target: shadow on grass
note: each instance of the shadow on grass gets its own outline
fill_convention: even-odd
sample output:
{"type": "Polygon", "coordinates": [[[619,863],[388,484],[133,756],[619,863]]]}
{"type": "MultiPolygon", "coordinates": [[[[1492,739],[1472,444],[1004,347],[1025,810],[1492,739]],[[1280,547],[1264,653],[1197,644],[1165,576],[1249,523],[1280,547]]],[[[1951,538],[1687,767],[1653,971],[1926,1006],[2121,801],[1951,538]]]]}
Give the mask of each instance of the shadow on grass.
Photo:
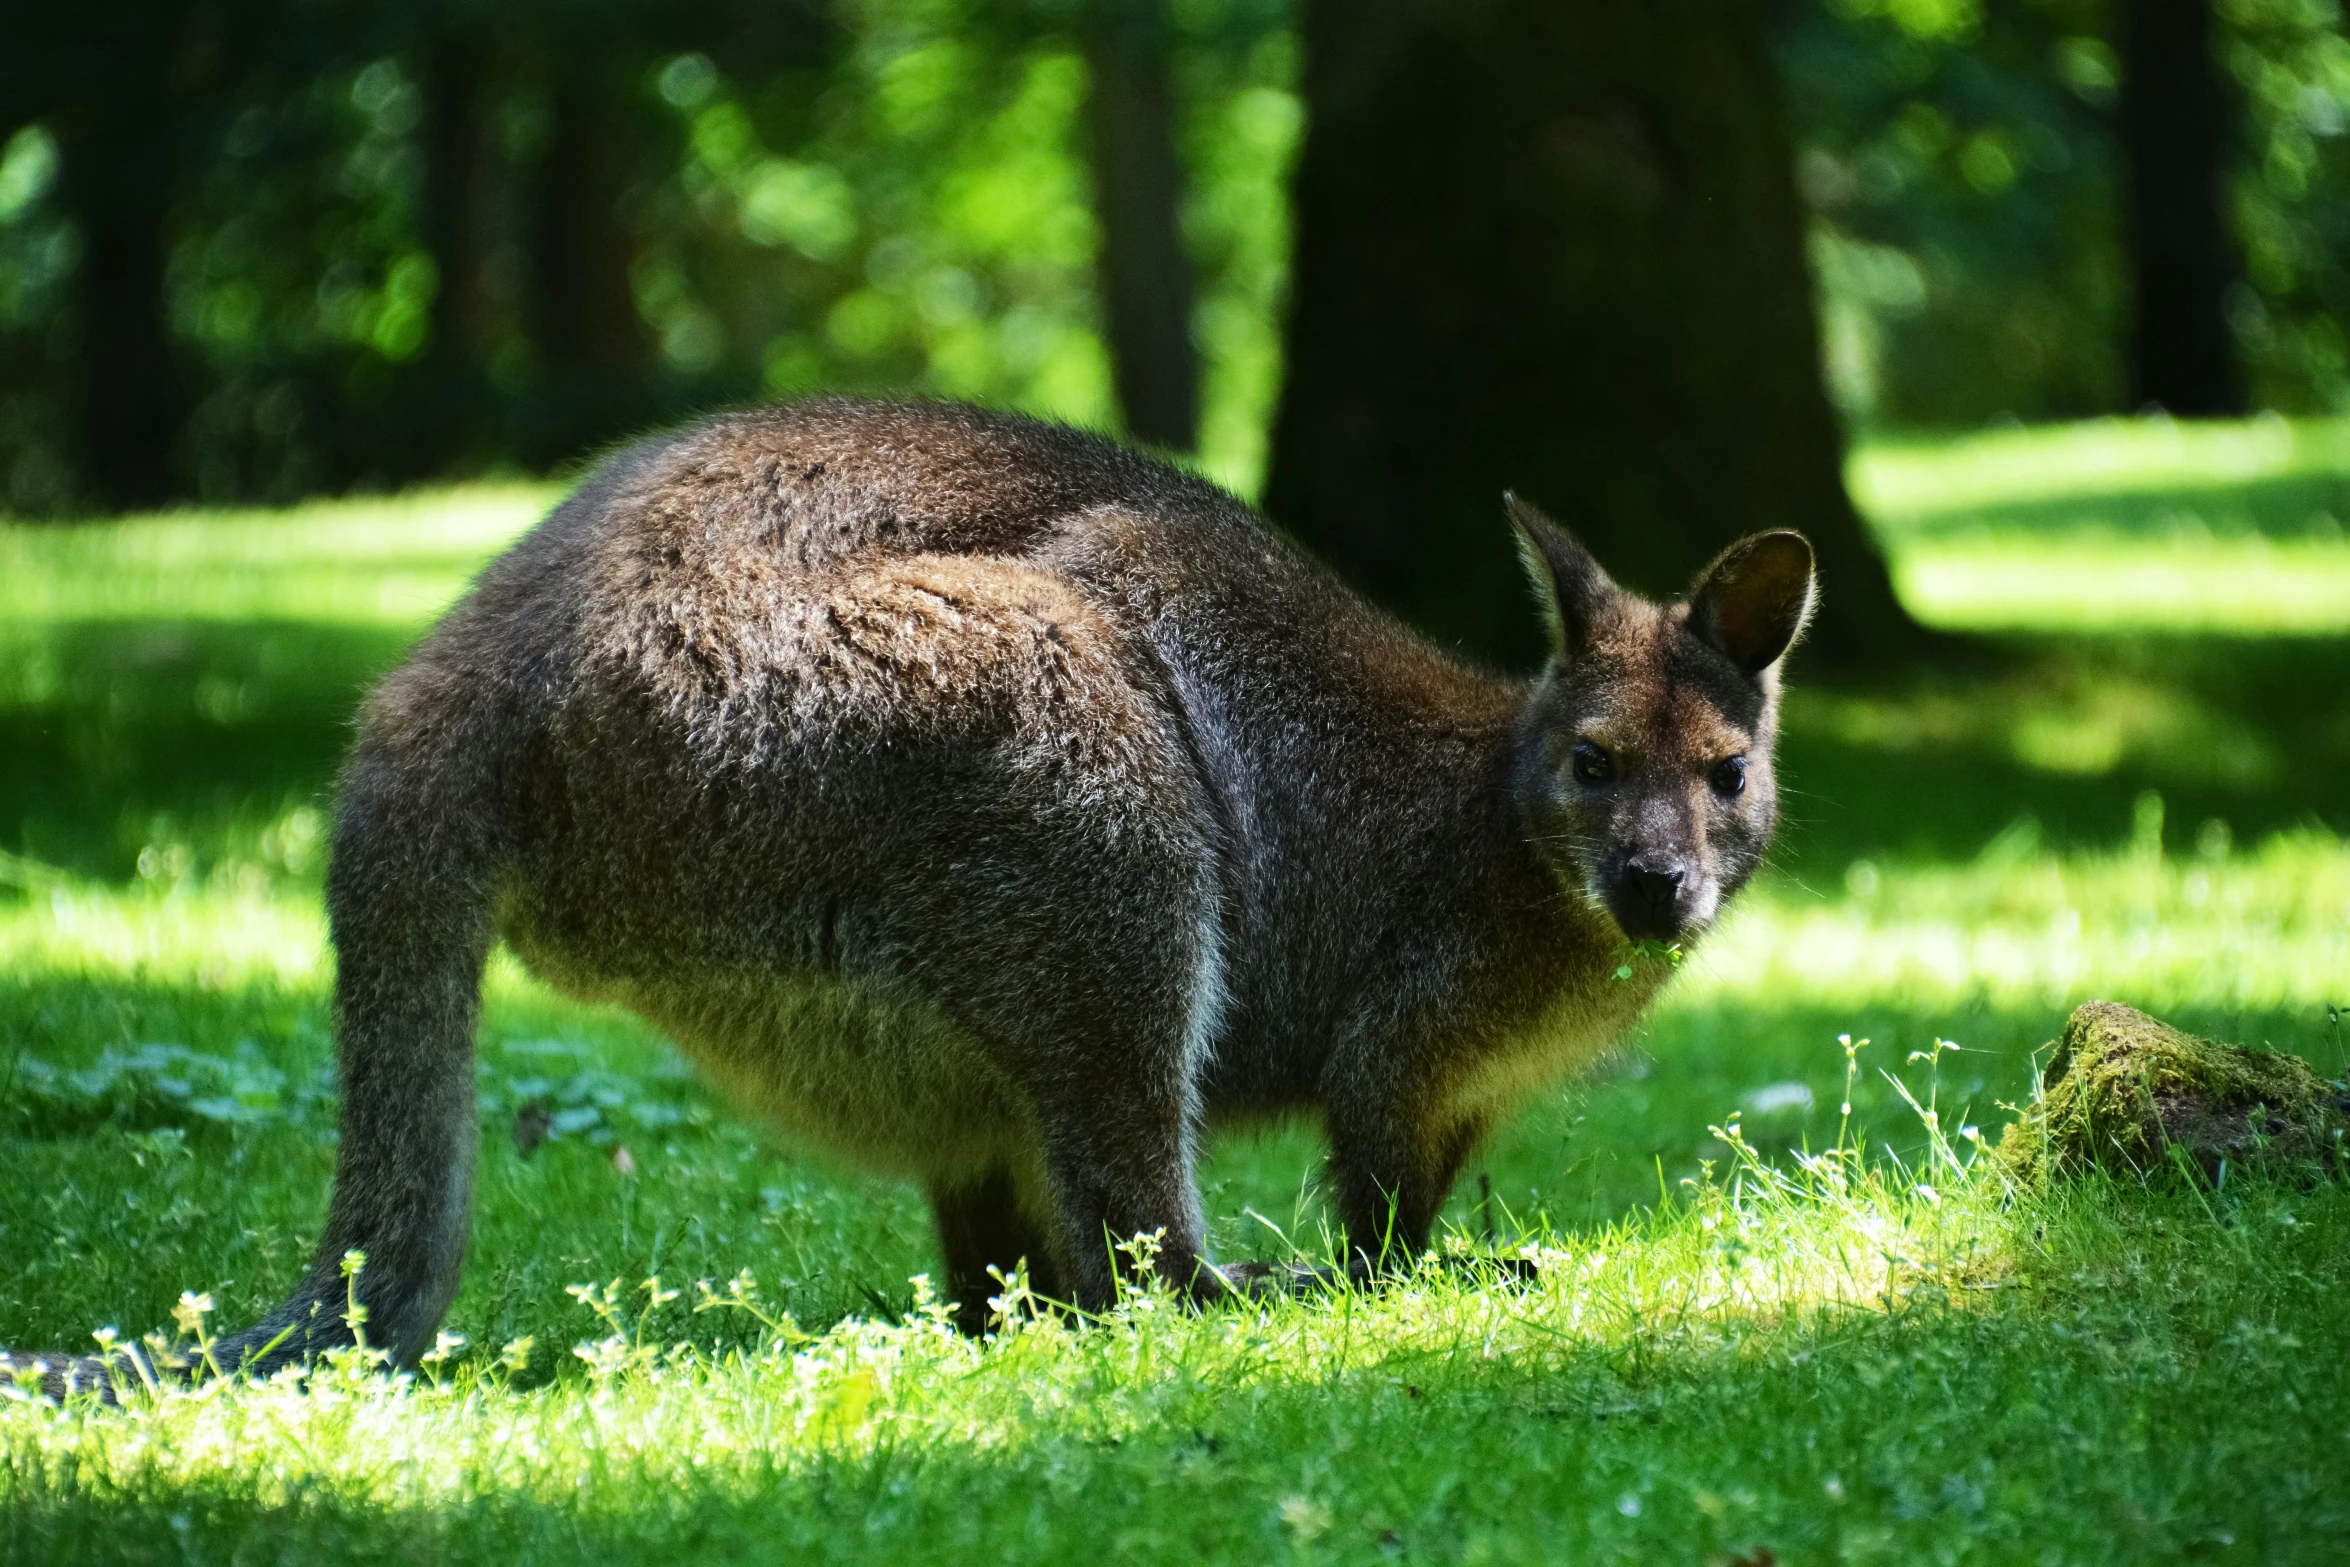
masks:
{"type": "Polygon", "coordinates": [[[261,827],[294,805],[327,806],[359,696],[402,657],[412,637],[406,633],[305,623],[93,623],[0,626],[0,780],[0,846],[84,876],[120,881],[133,875],[142,846],[184,842],[206,863],[234,850],[250,854],[261,827]]]}
{"type": "Polygon", "coordinates": [[[1796,670],[1781,744],[1782,822],[1773,862],[1801,877],[1834,880],[1858,857],[1965,861],[2020,817],[2034,818],[2051,848],[2102,847],[2131,839],[2138,795],[2152,789],[2165,798],[2165,841],[2175,853],[2193,849],[2206,822],[2224,822],[2237,843],[2314,820],[2350,832],[2350,638],[2167,638],[2006,640],[2010,671],[1997,679],[1956,683],[1925,675],[1873,690],[1814,685],[1796,670]]]}

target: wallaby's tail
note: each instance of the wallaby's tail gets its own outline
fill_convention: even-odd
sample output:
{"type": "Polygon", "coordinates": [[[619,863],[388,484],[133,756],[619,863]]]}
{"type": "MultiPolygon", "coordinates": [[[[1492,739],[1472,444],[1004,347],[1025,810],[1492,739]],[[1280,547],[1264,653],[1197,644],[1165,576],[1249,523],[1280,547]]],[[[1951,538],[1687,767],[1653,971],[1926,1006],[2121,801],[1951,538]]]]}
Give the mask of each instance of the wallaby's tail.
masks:
{"type": "MultiPolygon", "coordinates": [[[[472,1174],[478,1139],[473,1043],[481,974],[492,939],[493,899],[510,851],[499,763],[511,744],[463,689],[463,676],[423,657],[393,676],[366,704],[359,738],[342,777],[326,896],[338,966],[335,1001],[341,1089],[339,1154],[330,1212],[315,1262],[292,1296],[262,1322],[213,1346],[220,1367],[262,1373],[353,1341],[346,1253],[366,1254],[354,1286],[367,1341],[406,1363],[430,1347],[457,1286],[469,1230],[472,1174]]],[[[107,1371],[96,1360],[50,1361],[48,1388],[106,1386],[107,1371]]],[[[150,1369],[123,1366],[118,1355],[112,1377],[150,1369]]]]}
{"type": "Polygon", "coordinates": [[[311,1271],[287,1302],[258,1325],[230,1340],[220,1363],[262,1371],[351,1341],[346,1253],[365,1252],[356,1288],[368,1341],[407,1363],[429,1348],[457,1287],[469,1229],[472,1175],[478,1137],[473,1045],[481,974],[493,936],[492,905],[508,844],[498,762],[507,748],[461,692],[464,674],[419,661],[396,675],[368,704],[359,741],[344,772],[326,892],[338,968],[335,1004],[341,1087],[340,1142],[331,1211],[311,1271]]]}

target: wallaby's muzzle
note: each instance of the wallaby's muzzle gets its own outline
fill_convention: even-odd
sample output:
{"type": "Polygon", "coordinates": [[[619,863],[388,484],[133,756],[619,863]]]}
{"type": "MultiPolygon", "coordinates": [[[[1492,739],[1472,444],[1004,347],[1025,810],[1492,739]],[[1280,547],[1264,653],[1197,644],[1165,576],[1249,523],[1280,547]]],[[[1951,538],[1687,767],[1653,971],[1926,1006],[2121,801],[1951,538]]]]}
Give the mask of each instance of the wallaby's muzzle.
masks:
{"type": "Polygon", "coordinates": [[[1706,923],[1718,901],[1709,875],[1680,856],[1667,853],[1645,852],[1625,857],[1607,878],[1605,900],[1610,912],[1628,939],[1673,941],[1706,923]]]}

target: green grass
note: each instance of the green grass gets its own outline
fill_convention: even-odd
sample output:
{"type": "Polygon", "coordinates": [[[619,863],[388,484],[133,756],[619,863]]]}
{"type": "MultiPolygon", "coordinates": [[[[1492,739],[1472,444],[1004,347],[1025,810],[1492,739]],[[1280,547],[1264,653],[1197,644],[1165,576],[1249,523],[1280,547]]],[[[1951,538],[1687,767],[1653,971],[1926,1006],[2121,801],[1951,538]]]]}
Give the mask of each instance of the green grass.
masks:
{"type": "Polygon", "coordinates": [[[2105,421],[2055,430],[2018,430],[1929,443],[1883,445],[1857,453],[1849,473],[1854,496],[1895,549],[1897,582],[1914,609],[1932,624],[1983,630],[2164,631],[2258,634],[2350,632],[2350,420],[2289,422],[2269,418],[2234,424],[2181,425],[2166,419],[2105,421]]]}
{"type": "MultiPolygon", "coordinates": [[[[11,1560],[1131,1559],[1791,1561],[2333,1560],[2350,1528],[2340,1463],[2350,1430],[2350,1194],[2233,1183],[2220,1192],[2099,1185],[2025,1198],[1970,1165],[2072,1003],[2104,995],[2344,1072],[2350,945],[2350,648],[2326,614],[2278,610],[2269,583],[2345,571],[2350,430],[2256,422],[2236,427],[2102,425],[1864,452],[1854,474],[1914,603],[2010,639],[2002,674],[1795,694],[1784,745],[1789,820],[1775,864],[1613,1064],[1530,1104],[1469,1173],[1445,1218],[1453,1250],[1525,1250],[1546,1263],[1532,1287],[1432,1270],[1405,1287],[1187,1317],[1146,1296],[1098,1328],[1035,1324],[981,1349],[944,1332],[910,1280],[936,1266],[914,1195],[771,1147],[709,1097],[641,1024],[554,998],[501,958],[489,974],[479,1079],[485,1134],[472,1265],[449,1323],[469,1344],[407,1384],[350,1364],[293,1387],[214,1386],[105,1410],[0,1399],[0,1550],[11,1560]],[[2184,561],[2263,560],[2245,593],[2196,568],[2119,596],[2077,562],[2148,539],[2184,561]],[[525,1159],[510,1136],[518,1103],[542,1096],[562,1110],[559,1135],[525,1159]],[[693,1306],[748,1268],[765,1315],[693,1306]],[[1987,574],[1987,597],[1933,599],[1953,561],[1987,574]],[[610,1321],[566,1290],[618,1281],[610,1321]]],[[[96,1326],[168,1331],[184,1289],[230,1327],[275,1301],[308,1260],[334,1155],[319,836],[355,696],[546,492],[510,490],[78,529],[0,531],[0,1342],[83,1346],[96,1326]]],[[[1216,1243],[1226,1255],[1314,1254],[1327,1244],[1314,1136],[1295,1130],[1219,1141],[1203,1173],[1216,1243]]]]}

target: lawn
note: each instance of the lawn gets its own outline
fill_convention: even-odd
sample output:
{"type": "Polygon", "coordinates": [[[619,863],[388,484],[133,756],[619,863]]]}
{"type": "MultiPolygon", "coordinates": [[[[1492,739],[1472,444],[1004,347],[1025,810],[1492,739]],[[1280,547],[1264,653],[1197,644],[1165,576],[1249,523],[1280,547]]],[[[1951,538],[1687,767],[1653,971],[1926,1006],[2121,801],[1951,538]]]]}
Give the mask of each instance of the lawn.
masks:
{"type": "MultiPolygon", "coordinates": [[[[554,998],[501,957],[490,971],[479,1075],[484,1137],[474,1248],[448,1358],[397,1384],[353,1361],[291,1386],[215,1385],[106,1410],[0,1401],[0,1549],[12,1560],[1035,1559],[1821,1561],[2339,1560],[2350,1524],[2350,1195],[2231,1181],[2217,1191],[2092,1183],[2045,1196],[2014,1192],[1974,1155],[2032,1089],[2031,1057],[2077,1001],[2106,996],[2344,1072],[2350,946],[2350,424],[2130,422],[1868,449],[1852,477],[1920,614],[1995,639],[1984,667],[1860,689],[1796,683],[1784,743],[1788,822],[1774,865],[1613,1064],[1530,1105],[1465,1178],[1447,1216],[1451,1251],[1538,1256],[1535,1283],[1435,1268],[1403,1287],[1186,1316],[1146,1294],[1099,1326],[1028,1323],[980,1348],[944,1331],[918,1277],[934,1266],[925,1214],[911,1192],[803,1161],[734,1120],[640,1024],[554,998]],[[513,1134],[522,1103],[554,1103],[552,1137],[526,1157],[513,1134]]],[[[69,530],[0,529],[0,1345],[88,1345],[93,1328],[171,1332],[185,1290],[231,1327],[275,1301],[308,1260],[334,1155],[319,857],[332,773],[356,695],[553,491],[515,487],[69,530]]],[[[1315,1254],[1327,1243],[1313,1137],[1301,1130],[1219,1142],[1204,1174],[1216,1243],[1225,1256],[1315,1254]]]]}

